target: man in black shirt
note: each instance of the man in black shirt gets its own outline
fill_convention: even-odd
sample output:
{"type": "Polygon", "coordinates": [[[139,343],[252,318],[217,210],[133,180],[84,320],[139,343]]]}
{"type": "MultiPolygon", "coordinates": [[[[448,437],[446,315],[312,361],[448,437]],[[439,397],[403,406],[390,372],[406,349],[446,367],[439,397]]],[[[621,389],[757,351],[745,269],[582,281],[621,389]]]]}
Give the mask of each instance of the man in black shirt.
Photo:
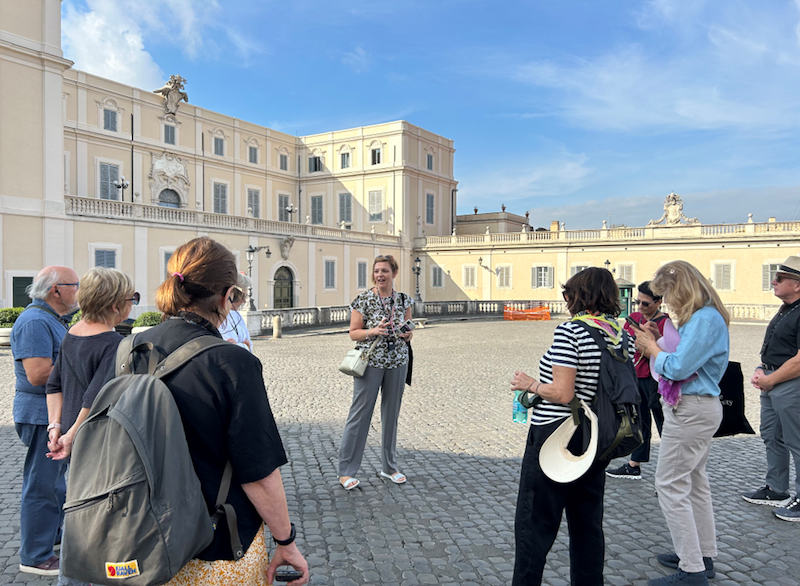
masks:
{"type": "Polygon", "coordinates": [[[800,256],[790,256],[779,268],[772,282],[775,296],[784,303],[768,326],[761,352],[761,365],[757,367],[751,381],[753,385],[761,390],[761,434],[766,447],[767,463],[766,486],[753,492],[742,494],[745,501],[778,507],[774,513],[778,518],[789,521],[800,521],[800,351],[800,256]],[[795,497],[789,495],[789,475],[790,453],[793,458],[797,476],[795,497]]]}

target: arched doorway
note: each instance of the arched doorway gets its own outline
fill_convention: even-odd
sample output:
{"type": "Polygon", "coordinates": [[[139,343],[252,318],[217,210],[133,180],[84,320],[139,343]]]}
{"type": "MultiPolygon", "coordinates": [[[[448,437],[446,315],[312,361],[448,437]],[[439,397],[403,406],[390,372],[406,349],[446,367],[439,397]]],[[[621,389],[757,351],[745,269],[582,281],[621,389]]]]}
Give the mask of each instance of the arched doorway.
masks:
{"type": "Polygon", "coordinates": [[[277,309],[289,308],[293,307],[293,275],[290,269],[284,266],[279,268],[276,272],[274,278],[274,308],[277,309]]]}
{"type": "Polygon", "coordinates": [[[181,200],[179,194],[175,191],[171,189],[165,189],[160,192],[159,196],[158,207],[177,208],[181,208],[181,200]]]}

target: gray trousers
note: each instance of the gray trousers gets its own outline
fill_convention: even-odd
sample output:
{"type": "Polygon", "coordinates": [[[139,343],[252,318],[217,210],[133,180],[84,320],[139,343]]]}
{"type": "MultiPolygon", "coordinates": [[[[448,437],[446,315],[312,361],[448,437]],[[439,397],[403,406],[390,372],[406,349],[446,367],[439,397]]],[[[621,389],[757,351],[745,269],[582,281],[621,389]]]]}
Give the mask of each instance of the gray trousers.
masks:
{"type": "Polygon", "coordinates": [[[767,466],[766,484],[776,492],[784,494],[789,492],[789,476],[790,454],[793,456],[796,474],[795,485],[795,494],[800,494],[800,377],[777,384],[770,392],[762,392],[760,396],[761,408],[761,419],[760,432],[766,448],[767,466]]]}
{"type": "Polygon", "coordinates": [[[355,476],[360,468],[372,417],[379,389],[381,390],[382,461],[382,471],[391,474],[397,471],[396,453],[397,424],[404,390],[407,368],[407,364],[393,369],[384,369],[368,366],[363,377],[354,379],[353,400],[345,426],[339,457],[339,476],[355,476]]]}
{"type": "Polygon", "coordinates": [[[681,402],[674,408],[662,401],[664,421],[655,481],[660,506],[665,517],[682,570],[686,572],[704,572],[703,557],[717,557],[715,526],[711,493],[706,468],[712,438],[722,421],[722,407],[719,397],[683,395],[681,402]]]}

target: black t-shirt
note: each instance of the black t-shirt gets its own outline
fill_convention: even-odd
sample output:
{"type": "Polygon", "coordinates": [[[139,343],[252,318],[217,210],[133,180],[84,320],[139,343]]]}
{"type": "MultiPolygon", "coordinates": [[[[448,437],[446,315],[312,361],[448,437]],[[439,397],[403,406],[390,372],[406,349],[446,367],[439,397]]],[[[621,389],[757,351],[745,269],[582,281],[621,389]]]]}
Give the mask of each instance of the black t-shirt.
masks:
{"type": "Polygon", "coordinates": [[[791,304],[784,304],[773,318],[768,326],[761,352],[761,360],[765,364],[779,368],[785,362],[795,356],[800,348],[800,299],[791,304]]]}
{"type": "MultiPolygon", "coordinates": [[[[263,521],[240,485],[263,479],[288,461],[268,400],[259,359],[234,343],[205,351],[185,366],[164,379],[174,398],[181,415],[190,452],[210,513],[214,508],[221,478],[228,459],[233,463],[233,479],[227,500],[236,510],[240,539],[246,551],[263,521]]],[[[193,338],[210,334],[220,337],[216,329],[210,324],[206,327],[180,319],[170,319],[136,337],[138,342],[151,342],[160,355],[165,356],[193,338]]],[[[227,525],[218,522],[213,543],[196,557],[203,560],[233,560],[227,525]]],[[[146,360],[136,360],[134,372],[146,372],[146,360]]]]}
{"type": "Polygon", "coordinates": [[[90,336],[77,336],[67,333],[61,343],[60,350],[46,385],[46,394],[63,393],[61,418],[62,432],[66,433],[74,424],[81,409],[90,408],[97,394],[104,384],[109,369],[113,367],[117,348],[123,337],[114,330],[90,336]]]}

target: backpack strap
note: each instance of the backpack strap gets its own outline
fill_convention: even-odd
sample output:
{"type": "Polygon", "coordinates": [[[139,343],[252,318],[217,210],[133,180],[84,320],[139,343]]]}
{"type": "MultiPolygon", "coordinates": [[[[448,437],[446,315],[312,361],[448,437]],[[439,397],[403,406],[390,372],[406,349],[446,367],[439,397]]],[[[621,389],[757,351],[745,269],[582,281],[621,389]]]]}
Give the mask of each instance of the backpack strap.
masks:
{"type": "Polygon", "coordinates": [[[51,308],[39,305],[32,304],[27,307],[23,311],[30,309],[37,309],[45,312],[55,317],[62,326],[68,331],[69,330],[69,326],[65,321],[63,317],[58,314],[53,310],[51,308]]]}
{"type": "MultiPolygon", "coordinates": [[[[210,334],[208,335],[203,335],[184,344],[171,353],[154,368],[153,373],[157,378],[161,378],[170,374],[183,366],[188,362],[200,354],[211,348],[219,346],[229,346],[230,343],[210,334]]],[[[151,352],[151,357],[156,353],[151,352]]]]}
{"type": "Polygon", "coordinates": [[[606,338],[595,328],[581,321],[576,321],[572,322],[578,324],[588,332],[601,350],[608,350],[612,357],[618,361],[623,362],[629,361],[628,340],[629,335],[623,328],[621,331],[620,348],[618,349],[611,346],[606,338]]]}
{"type": "Polygon", "coordinates": [[[233,475],[232,462],[228,459],[221,481],[216,501],[216,507],[212,519],[213,525],[215,529],[219,520],[223,515],[226,519],[226,522],[229,532],[231,548],[233,554],[234,560],[239,561],[244,555],[244,551],[239,538],[237,523],[237,516],[233,506],[226,502],[233,475]]]}
{"type": "Polygon", "coordinates": [[[148,374],[154,374],[158,361],[158,357],[156,352],[152,343],[145,342],[137,343],[136,340],[138,334],[134,334],[123,339],[120,343],[117,349],[115,364],[115,376],[119,376],[133,373],[133,360],[135,352],[142,348],[148,349],[148,374]]]}

